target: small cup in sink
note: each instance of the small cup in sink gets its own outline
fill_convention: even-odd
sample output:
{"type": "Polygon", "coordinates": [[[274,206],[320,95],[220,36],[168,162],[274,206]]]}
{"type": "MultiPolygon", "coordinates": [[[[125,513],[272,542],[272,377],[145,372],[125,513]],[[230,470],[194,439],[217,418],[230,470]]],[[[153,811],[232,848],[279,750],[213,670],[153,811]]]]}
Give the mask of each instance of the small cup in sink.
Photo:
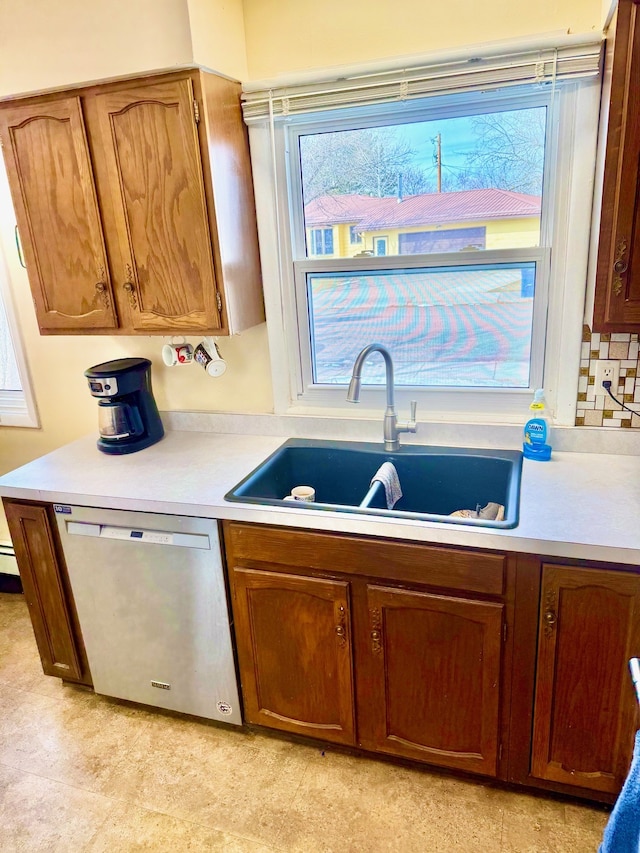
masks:
{"type": "Polygon", "coordinates": [[[284,500],[292,501],[311,502],[315,501],[315,490],[312,486],[301,485],[292,488],[290,495],[285,496],[284,500]]]}

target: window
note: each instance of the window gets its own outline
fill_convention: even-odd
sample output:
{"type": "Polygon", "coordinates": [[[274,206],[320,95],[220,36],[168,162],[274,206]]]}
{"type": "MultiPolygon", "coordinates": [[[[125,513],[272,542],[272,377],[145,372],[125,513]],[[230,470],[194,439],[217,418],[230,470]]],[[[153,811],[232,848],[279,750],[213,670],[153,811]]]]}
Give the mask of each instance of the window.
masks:
{"type": "Polygon", "coordinates": [[[355,225],[351,225],[349,228],[349,241],[351,245],[356,244],[362,244],[362,234],[357,230],[359,226],[355,225]]]}
{"type": "Polygon", "coordinates": [[[17,325],[13,314],[8,285],[8,274],[3,253],[0,246],[0,426],[39,426],[35,404],[28,382],[28,375],[25,361],[21,351],[17,325]]]}
{"type": "Polygon", "coordinates": [[[333,228],[327,228],[325,229],[311,229],[311,255],[333,255],[333,228]]]}
{"type": "MultiPolygon", "coordinates": [[[[365,80],[361,104],[358,77],[348,98],[341,88],[331,102],[330,85],[300,90],[301,105],[292,110],[291,88],[283,99],[289,112],[262,133],[251,122],[251,100],[246,106],[254,152],[268,140],[278,169],[275,187],[264,181],[264,194],[275,191],[280,201],[278,275],[280,291],[269,317],[277,411],[319,407],[347,409],[344,399],[356,353],[372,341],[387,345],[394,359],[399,400],[415,398],[433,415],[522,422],[533,389],[544,386],[559,421],[571,422],[575,402],[586,273],[599,88],[595,52],[578,72],[535,83],[457,87],[406,101],[377,93],[380,103],[365,103],[375,85],[365,80]],[[331,230],[331,253],[324,237],[308,237],[331,230]]],[[[384,370],[373,356],[363,371],[364,399],[377,409],[383,402],[384,370]]],[[[450,69],[419,79],[429,87],[450,69]]],[[[258,219],[261,230],[274,226],[262,216],[258,219]]],[[[520,66],[512,61],[504,73],[515,74],[520,66]]],[[[556,55],[552,68],[559,75],[560,61],[556,55]]],[[[540,62],[531,62],[537,80],[540,62]]]]}
{"type": "MultiPolygon", "coordinates": [[[[348,385],[354,361],[365,340],[385,344],[393,354],[396,383],[407,386],[529,387],[535,262],[512,263],[418,268],[401,270],[377,270],[359,274],[351,272],[307,273],[313,380],[316,384],[348,385]]],[[[367,365],[366,379],[370,385],[385,382],[384,362],[378,358],[367,365]]]]}

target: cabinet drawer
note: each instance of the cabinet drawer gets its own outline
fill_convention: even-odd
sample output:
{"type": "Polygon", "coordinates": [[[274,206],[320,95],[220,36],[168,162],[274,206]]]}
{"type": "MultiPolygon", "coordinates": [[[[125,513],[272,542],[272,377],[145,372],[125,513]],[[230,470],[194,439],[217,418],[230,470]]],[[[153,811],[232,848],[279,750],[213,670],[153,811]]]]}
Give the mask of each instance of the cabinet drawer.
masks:
{"type": "Polygon", "coordinates": [[[452,589],[500,596],[504,591],[504,583],[506,559],[505,555],[379,539],[268,527],[230,522],[224,522],[225,541],[229,562],[235,564],[268,564],[273,569],[281,565],[289,571],[293,567],[314,571],[363,575],[397,581],[430,585],[452,589]]]}

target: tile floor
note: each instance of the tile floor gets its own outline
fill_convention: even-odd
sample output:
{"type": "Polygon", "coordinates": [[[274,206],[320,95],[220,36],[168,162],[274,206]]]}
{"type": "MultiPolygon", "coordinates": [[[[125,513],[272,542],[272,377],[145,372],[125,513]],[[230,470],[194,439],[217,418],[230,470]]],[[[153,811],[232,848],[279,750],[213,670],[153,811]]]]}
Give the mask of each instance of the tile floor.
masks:
{"type": "Polygon", "coordinates": [[[579,804],[503,790],[449,776],[292,743],[264,734],[250,733],[147,710],[67,686],[42,674],[24,599],[21,595],[0,594],[0,852],[133,851],[224,851],[228,853],[264,853],[268,851],[433,853],[455,851],[490,853],[578,853],[596,851],[608,816],[604,811],[579,804]]]}

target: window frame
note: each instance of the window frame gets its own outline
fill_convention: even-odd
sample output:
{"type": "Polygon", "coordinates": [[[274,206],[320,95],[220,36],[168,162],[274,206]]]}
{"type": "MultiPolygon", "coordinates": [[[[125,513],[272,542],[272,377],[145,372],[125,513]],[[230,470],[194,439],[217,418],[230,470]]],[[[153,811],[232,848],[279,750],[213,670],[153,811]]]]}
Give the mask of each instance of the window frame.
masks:
{"type": "MultiPolygon", "coordinates": [[[[574,425],[586,279],[600,89],[598,77],[565,82],[547,89],[547,145],[545,178],[543,196],[550,200],[549,213],[541,222],[541,286],[545,291],[546,305],[537,311],[535,334],[543,336],[542,369],[532,373],[532,386],[527,389],[397,389],[400,406],[417,396],[420,410],[433,421],[522,423],[534,384],[544,385],[549,407],[557,423],[574,425]],[[559,191],[551,195],[551,182],[559,191]]],[[[291,166],[291,152],[301,128],[340,129],[336,119],[347,119],[349,127],[368,126],[393,108],[406,121],[414,121],[423,104],[406,103],[327,111],[317,115],[279,119],[275,124],[259,123],[249,125],[263,265],[275,407],[276,413],[358,416],[346,402],[344,388],[309,388],[304,375],[311,376],[300,342],[300,327],[306,311],[300,292],[300,274],[311,259],[299,260],[296,248],[305,229],[300,209],[302,195],[298,178],[291,166]]],[[[532,86],[525,93],[509,88],[492,92],[490,97],[478,102],[476,113],[487,112],[499,105],[503,109],[539,104],[542,99],[531,95],[532,86]]],[[[384,387],[364,388],[359,415],[376,416],[384,404],[384,387]]],[[[449,116],[474,113],[459,97],[440,97],[439,104],[449,116]]],[[[396,256],[405,266],[409,257],[424,267],[452,261],[451,254],[436,256],[396,256]]],[[[361,268],[372,268],[377,260],[388,266],[389,258],[338,259],[339,268],[347,270],[347,263],[361,263],[361,268]]],[[[469,262],[489,263],[492,255],[484,249],[463,259],[469,262]]],[[[525,261],[525,249],[500,250],[501,260],[511,251],[525,261]]],[[[388,123],[399,124],[397,114],[388,123]]]]}
{"type": "Polygon", "coordinates": [[[15,357],[22,390],[0,390],[0,427],[21,427],[40,428],[40,423],[34,395],[32,389],[28,367],[24,353],[24,349],[10,291],[10,278],[8,266],[2,245],[0,245],[0,298],[5,312],[10,340],[12,344],[15,357]]]}
{"type": "MultiPolygon", "coordinates": [[[[548,286],[549,252],[531,249],[510,249],[510,250],[466,252],[460,256],[454,253],[446,253],[426,255],[378,256],[362,258],[345,258],[335,259],[322,265],[322,272],[364,272],[390,269],[390,258],[403,258],[402,270],[456,266],[461,268],[469,266],[490,265],[494,263],[525,262],[535,261],[539,269],[538,288],[546,293],[548,286]],[[433,259],[434,263],[425,264],[425,258],[433,259]]],[[[306,261],[295,263],[294,277],[298,315],[299,342],[301,373],[297,379],[302,384],[306,377],[313,377],[313,344],[310,323],[310,311],[308,307],[306,277],[308,273],[320,272],[317,262],[311,258],[306,261]]],[[[477,386],[473,388],[442,386],[405,386],[396,381],[395,387],[398,394],[411,394],[413,399],[422,392],[431,394],[440,392],[453,394],[463,391],[479,392],[484,394],[504,390],[490,387],[477,386]]],[[[346,385],[327,384],[311,381],[307,394],[310,398],[330,406],[332,396],[337,393],[346,395],[346,385]]],[[[534,301],[532,323],[532,337],[544,322],[547,313],[542,306],[534,301]]],[[[542,378],[542,353],[532,351],[530,372],[536,378],[542,378]]],[[[367,387],[366,368],[362,378],[362,396],[370,390],[375,395],[380,388],[384,392],[384,386],[367,387]]],[[[529,387],[525,393],[533,394],[529,387]]]]}

